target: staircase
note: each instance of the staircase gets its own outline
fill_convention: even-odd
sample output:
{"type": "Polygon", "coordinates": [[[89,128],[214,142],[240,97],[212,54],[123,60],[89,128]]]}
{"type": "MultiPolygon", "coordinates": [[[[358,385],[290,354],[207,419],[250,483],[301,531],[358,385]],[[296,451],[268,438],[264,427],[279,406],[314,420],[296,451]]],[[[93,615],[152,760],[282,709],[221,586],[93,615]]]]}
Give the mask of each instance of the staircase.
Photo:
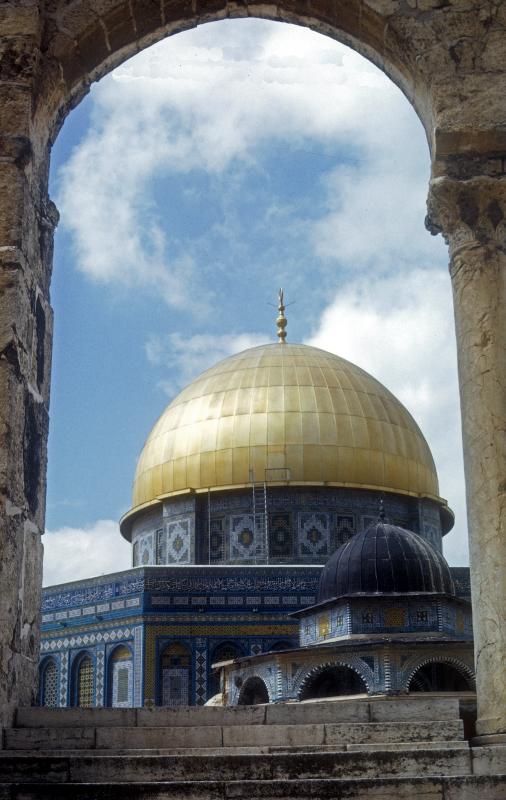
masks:
{"type": "Polygon", "coordinates": [[[506,746],[470,748],[464,738],[458,698],[409,697],[405,698],[342,698],[338,700],[229,708],[207,707],[172,709],[23,709],[18,712],[16,726],[3,732],[3,748],[0,752],[0,800],[30,800],[34,798],[104,800],[138,798],[186,800],[230,800],[234,798],[277,800],[294,798],[342,798],[394,800],[504,800],[506,796],[506,746]]]}

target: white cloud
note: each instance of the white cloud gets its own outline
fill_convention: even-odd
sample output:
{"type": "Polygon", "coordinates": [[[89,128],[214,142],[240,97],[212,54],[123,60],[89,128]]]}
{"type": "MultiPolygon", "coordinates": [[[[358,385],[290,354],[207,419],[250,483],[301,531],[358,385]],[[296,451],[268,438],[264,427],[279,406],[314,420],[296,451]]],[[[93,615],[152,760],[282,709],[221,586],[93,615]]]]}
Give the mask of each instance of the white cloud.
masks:
{"type": "Polygon", "coordinates": [[[171,209],[157,202],[155,188],[158,181],[197,170],[215,176],[237,164],[257,170],[263,145],[293,146],[333,153],[344,147],[347,164],[331,171],[322,192],[322,219],[314,224],[302,223],[320,258],[388,260],[381,247],[396,255],[433,254],[438,249],[423,232],[424,202],[429,159],[423,131],[405,97],[379,70],[350,50],[324,36],[296,26],[249,19],[222,21],[174,36],[137,55],[95,87],[92,126],[61,172],[57,199],[62,212],[62,224],[72,232],[78,267],[94,280],[128,288],[143,286],[155,291],[172,307],[201,311],[196,302],[199,293],[189,291],[204,279],[205,265],[195,263],[190,238],[180,238],[170,230],[171,209]]]}
{"type": "Polygon", "coordinates": [[[48,586],[66,582],[91,578],[95,576],[128,569],[131,565],[131,545],[124,540],[119,531],[118,522],[106,519],[97,521],[84,528],[63,527],[53,531],[47,530],[43,538],[44,553],[43,585],[48,586]]]}
{"type": "Polygon", "coordinates": [[[215,335],[209,334],[192,336],[185,338],[179,333],[172,333],[164,337],[154,334],[147,342],[145,347],[148,361],[153,365],[166,367],[168,372],[174,372],[176,378],[172,381],[165,380],[160,385],[170,398],[181,388],[186,385],[195,377],[224,358],[252,347],[267,343],[264,335],[254,333],[215,335]]]}
{"type": "Polygon", "coordinates": [[[463,467],[455,342],[450,281],[446,271],[433,269],[418,269],[407,272],[399,272],[387,278],[363,278],[345,286],[323,314],[320,327],[310,340],[311,344],[337,353],[367,370],[389,388],[405,405],[415,418],[429,443],[438,469],[441,493],[449,502],[456,515],[456,527],[445,542],[445,554],[452,564],[466,564],[468,559],[463,467]]]}

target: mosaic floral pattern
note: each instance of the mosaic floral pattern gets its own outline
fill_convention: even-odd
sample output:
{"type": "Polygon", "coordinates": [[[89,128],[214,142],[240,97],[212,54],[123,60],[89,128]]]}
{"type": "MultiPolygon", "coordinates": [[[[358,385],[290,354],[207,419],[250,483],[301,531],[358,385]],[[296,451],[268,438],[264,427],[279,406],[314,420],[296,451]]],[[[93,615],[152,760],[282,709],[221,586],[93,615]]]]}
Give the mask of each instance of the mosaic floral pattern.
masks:
{"type": "Polygon", "coordinates": [[[329,530],[329,515],[325,513],[321,512],[314,513],[310,512],[301,512],[298,516],[298,552],[300,556],[321,557],[329,554],[330,541],[329,530]]]}
{"type": "Polygon", "coordinates": [[[258,518],[255,526],[253,515],[231,516],[230,545],[230,556],[232,560],[253,561],[258,558],[262,558],[264,554],[264,544],[257,532],[259,527],[260,520],[258,518]]]}
{"type": "Polygon", "coordinates": [[[290,514],[274,514],[270,515],[269,528],[269,552],[270,556],[275,558],[286,557],[291,557],[293,553],[293,537],[292,528],[290,522],[290,514]]]}
{"type": "Polygon", "coordinates": [[[147,533],[139,536],[134,543],[138,545],[137,552],[137,565],[149,565],[154,563],[154,533],[147,533]]]}
{"type": "Polygon", "coordinates": [[[190,563],[191,545],[191,527],[189,519],[182,519],[167,523],[167,559],[168,563],[190,563]]]}

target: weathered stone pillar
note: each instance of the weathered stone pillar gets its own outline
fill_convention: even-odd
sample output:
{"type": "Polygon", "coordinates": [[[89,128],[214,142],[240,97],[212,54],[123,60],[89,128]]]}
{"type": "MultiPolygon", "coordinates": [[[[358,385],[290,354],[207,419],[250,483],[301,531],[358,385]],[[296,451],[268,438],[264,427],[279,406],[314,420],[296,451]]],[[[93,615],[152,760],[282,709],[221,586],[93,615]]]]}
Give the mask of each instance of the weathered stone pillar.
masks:
{"type": "Polygon", "coordinates": [[[506,371],[506,179],[481,177],[460,181],[442,177],[431,181],[428,226],[432,233],[442,232],[449,245],[456,329],[468,515],[478,703],[477,735],[506,734],[506,371]]]}
{"type": "Polygon", "coordinates": [[[30,704],[36,689],[42,566],[41,534],[44,526],[46,444],[47,440],[52,318],[49,303],[49,286],[53,230],[58,215],[47,197],[44,158],[39,159],[37,169],[31,119],[39,53],[39,11],[37,3],[27,0],[22,4],[3,4],[0,8],[0,219],[0,725],[10,723],[16,706],[30,704]]]}

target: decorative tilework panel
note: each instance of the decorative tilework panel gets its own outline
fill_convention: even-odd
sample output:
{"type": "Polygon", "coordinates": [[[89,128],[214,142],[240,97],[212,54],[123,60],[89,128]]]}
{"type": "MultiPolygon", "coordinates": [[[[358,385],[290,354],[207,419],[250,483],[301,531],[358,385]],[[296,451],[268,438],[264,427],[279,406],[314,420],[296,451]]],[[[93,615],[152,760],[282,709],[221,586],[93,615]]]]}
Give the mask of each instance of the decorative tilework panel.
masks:
{"type": "Polygon", "coordinates": [[[337,515],[336,520],[335,536],[334,549],[336,549],[349,540],[354,534],[356,530],[355,521],[355,516],[351,513],[346,515],[337,515]]]}
{"type": "Polygon", "coordinates": [[[59,705],[58,690],[58,670],[57,665],[54,659],[50,659],[44,666],[41,673],[41,705],[45,707],[56,707],[59,705]]]}
{"type": "Polygon", "coordinates": [[[329,612],[325,612],[317,616],[318,639],[324,639],[330,637],[331,627],[331,616],[329,612]]]}
{"type": "Polygon", "coordinates": [[[289,557],[293,556],[293,535],[291,523],[290,514],[284,514],[277,513],[269,515],[269,555],[274,558],[289,557]]]}
{"type": "Polygon", "coordinates": [[[224,561],[225,557],[224,536],[224,518],[211,518],[210,525],[209,537],[210,557],[211,563],[216,563],[224,561]]]}
{"type": "Polygon", "coordinates": [[[154,546],[154,533],[148,533],[139,536],[136,540],[139,546],[139,565],[149,565],[155,563],[154,546]]]}
{"type": "Polygon", "coordinates": [[[143,657],[143,639],[144,631],[142,626],[137,626],[134,630],[134,672],[133,695],[133,707],[140,707],[143,705],[142,698],[142,681],[143,675],[142,671],[143,657]]]}
{"type": "Polygon", "coordinates": [[[184,706],[189,704],[189,668],[167,667],[162,670],[162,706],[177,707],[184,706]]]}
{"type": "Polygon", "coordinates": [[[112,677],[112,707],[125,708],[133,706],[133,667],[131,659],[126,659],[117,661],[113,664],[112,677]]]}
{"type": "Polygon", "coordinates": [[[94,672],[92,659],[86,655],[81,661],[78,667],[77,678],[77,706],[81,708],[88,708],[93,706],[94,696],[94,672]]]}
{"type": "Polygon", "coordinates": [[[264,552],[264,543],[263,538],[260,532],[260,515],[257,515],[256,526],[254,523],[253,515],[232,516],[230,519],[230,558],[233,560],[250,561],[254,561],[258,558],[263,558],[264,552]]]}
{"type": "Polygon", "coordinates": [[[405,628],[407,623],[407,609],[399,607],[385,608],[384,615],[384,620],[386,628],[405,628]]]}
{"type": "Polygon", "coordinates": [[[69,651],[60,654],[60,701],[59,705],[63,707],[67,706],[68,676],[69,672],[69,651]]]}
{"type": "Polygon", "coordinates": [[[96,649],[96,672],[95,681],[96,679],[95,704],[98,708],[104,706],[104,676],[105,654],[105,647],[102,645],[96,649]]]}
{"type": "Polygon", "coordinates": [[[133,566],[136,566],[140,565],[140,548],[139,541],[135,541],[133,544],[133,561],[132,559],[133,566]]]}
{"type": "Polygon", "coordinates": [[[196,647],[194,672],[195,676],[195,699],[196,705],[204,705],[207,699],[207,652],[204,639],[203,644],[196,647]]]}
{"type": "Polygon", "coordinates": [[[329,514],[321,512],[300,512],[298,515],[298,555],[302,556],[319,557],[328,555],[330,550],[329,521],[329,514]]]}
{"type": "Polygon", "coordinates": [[[167,523],[167,559],[168,563],[176,563],[181,564],[190,563],[191,559],[191,521],[188,517],[167,523]]]}
{"type": "Polygon", "coordinates": [[[167,532],[163,529],[158,529],[156,532],[156,564],[161,565],[165,565],[167,562],[167,532]]]}

